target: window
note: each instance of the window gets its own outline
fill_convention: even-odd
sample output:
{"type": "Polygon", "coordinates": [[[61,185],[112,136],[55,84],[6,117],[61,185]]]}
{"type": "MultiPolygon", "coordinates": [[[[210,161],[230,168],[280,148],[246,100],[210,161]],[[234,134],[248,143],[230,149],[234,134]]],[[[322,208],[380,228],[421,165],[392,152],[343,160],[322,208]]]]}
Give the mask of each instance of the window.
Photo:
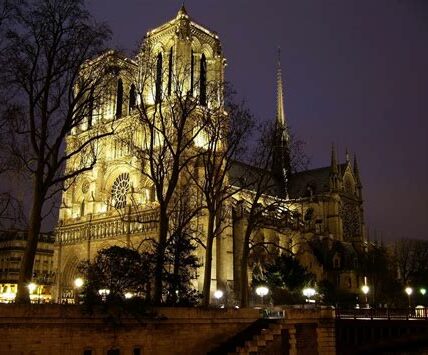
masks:
{"type": "Polygon", "coordinates": [[[120,355],[120,350],[118,349],[111,349],[107,351],[107,355],[120,355]]]}
{"type": "Polygon", "coordinates": [[[204,54],[202,54],[200,66],[200,103],[202,106],[206,106],[206,78],[207,75],[206,70],[206,58],[204,54]]]}
{"type": "Polygon", "coordinates": [[[80,216],[84,216],[85,214],[85,200],[83,199],[81,203],[80,210],[80,216]]]}
{"type": "Polygon", "coordinates": [[[93,353],[91,349],[86,349],[83,351],[83,355],[92,355],[93,353]]]}
{"type": "Polygon", "coordinates": [[[140,347],[134,347],[133,351],[133,355],[140,355],[142,354],[141,349],[140,347]]]}
{"type": "Polygon", "coordinates": [[[173,56],[173,51],[172,46],[169,53],[169,57],[168,78],[168,93],[169,97],[171,94],[172,78],[172,74],[173,56]]]}
{"type": "Polygon", "coordinates": [[[159,103],[161,102],[162,92],[162,55],[160,52],[157,57],[157,62],[156,81],[155,101],[155,103],[159,103]]]}
{"type": "Polygon", "coordinates": [[[130,114],[135,107],[136,105],[136,89],[134,84],[131,84],[130,90],[129,93],[129,112],[130,114]]]}
{"type": "Polygon", "coordinates": [[[116,208],[122,208],[126,206],[126,200],[127,194],[130,189],[130,182],[129,173],[121,173],[117,178],[113,184],[111,193],[113,206],[116,208]]]}
{"type": "Polygon", "coordinates": [[[123,98],[123,83],[121,79],[119,79],[117,85],[116,107],[116,118],[118,118],[122,117],[123,98]]]}

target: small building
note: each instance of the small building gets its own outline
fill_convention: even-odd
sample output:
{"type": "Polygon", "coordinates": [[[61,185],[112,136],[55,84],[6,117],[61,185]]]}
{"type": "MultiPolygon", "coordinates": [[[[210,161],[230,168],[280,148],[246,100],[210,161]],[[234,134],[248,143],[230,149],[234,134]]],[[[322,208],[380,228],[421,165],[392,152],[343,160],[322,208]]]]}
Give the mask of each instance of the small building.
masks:
{"type": "MultiPolygon", "coordinates": [[[[21,265],[27,241],[27,231],[15,229],[16,230],[6,230],[0,231],[0,303],[6,303],[13,302],[17,292],[17,284],[21,265]]],[[[30,288],[30,296],[33,302],[48,302],[51,298],[50,290],[54,275],[53,268],[54,237],[52,233],[40,233],[33,270],[33,279],[30,288]]]]}

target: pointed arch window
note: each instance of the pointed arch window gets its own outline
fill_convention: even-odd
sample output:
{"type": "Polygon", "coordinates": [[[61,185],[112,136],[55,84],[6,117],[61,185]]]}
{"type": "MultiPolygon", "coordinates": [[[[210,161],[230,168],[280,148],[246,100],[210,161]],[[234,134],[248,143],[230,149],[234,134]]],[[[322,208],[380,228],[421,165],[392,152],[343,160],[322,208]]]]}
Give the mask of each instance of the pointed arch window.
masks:
{"type": "Polygon", "coordinates": [[[134,84],[131,84],[130,90],[129,93],[129,113],[133,112],[132,111],[136,106],[136,89],[134,84]]]}
{"type": "Polygon", "coordinates": [[[123,101],[123,84],[122,79],[119,79],[117,83],[117,87],[116,104],[116,118],[118,118],[122,117],[123,101]]]}
{"type": "Polygon", "coordinates": [[[81,217],[85,215],[85,200],[83,199],[80,206],[80,215],[81,217]]]}
{"type": "Polygon", "coordinates": [[[205,54],[202,54],[200,65],[200,103],[202,106],[206,106],[206,90],[207,74],[206,69],[207,67],[205,54]]]}
{"type": "Polygon", "coordinates": [[[172,75],[173,57],[173,49],[171,46],[169,54],[169,59],[168,76],[168,96],[172,95],[171,94],[172,80],[172,75]]]}
{"type": "Polygon", "coordinates": [[[159,103],[161,102],[162,92],[162,55],[160,52],[157,57],[156,74],[155,103],[159,103]]]}

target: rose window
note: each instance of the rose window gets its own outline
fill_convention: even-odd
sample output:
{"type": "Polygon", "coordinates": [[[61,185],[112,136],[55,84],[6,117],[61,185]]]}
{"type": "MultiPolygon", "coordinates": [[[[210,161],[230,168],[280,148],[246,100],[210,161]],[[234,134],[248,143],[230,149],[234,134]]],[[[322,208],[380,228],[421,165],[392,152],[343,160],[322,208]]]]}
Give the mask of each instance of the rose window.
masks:
{"type": "Polygon", "coordinates": [[[117,178],[113,184],[111,193],[112,195],[112,203],[115,208],[122,208],[126,206],[126,197],[128,192],[130,188],[130,184],[129,173],[121,173],[117,178]]]}

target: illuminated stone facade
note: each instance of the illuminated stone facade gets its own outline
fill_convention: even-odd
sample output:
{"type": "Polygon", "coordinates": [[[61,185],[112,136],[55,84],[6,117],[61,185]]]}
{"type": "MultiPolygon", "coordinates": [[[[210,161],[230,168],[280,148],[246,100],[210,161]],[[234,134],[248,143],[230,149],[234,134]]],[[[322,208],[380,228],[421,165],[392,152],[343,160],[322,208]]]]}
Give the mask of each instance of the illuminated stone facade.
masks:
{"type": "MultiPolygon", "coordinates": [[[[172,82],[181,82],[180,92],[193,92],[200,102],[201,109],[196,110],[195,117],[206,108],[221,107],[223,89],[225,60],[218,35],[191,21],[183,7],[174,19],[147,33],[139,52],[134,58],[125,58],[112,50],[94,60],[108,62],[115,71],[113,82],[108,85],[85,123],[75,129],[67,139],[67,150],[75,140],[85,139],[94,129],[114,130],[114,134],[101,139],[96,146],[98,158],[94,167],[76,178],[62,197],[58,226],[56,231],[55,266],[57,271],[56,286],[58,298],[72,290],[74,277],[78,276],[77,266],[81,261],[92,260],[98,250],[114,245],[125,246],[139,249],[144,239],[157,237],[157,209],[156,192],[152,182],[141,171],[146,168],[133,153],[129,143],[130,137],[142,140],[144,130],[137,116],[136,107],[143,101],[148,110],[155,110],[161,95],[169,95],[174,88],[172,82]]],[[[322,170],[322,174],[315,174],[315,170],[287,176],[288,191],[286,196],[265,197],[270,198],[282,198],[295,228],[284,228],[283,232],[275,228],[260,230],[256,238],[287,247],[300,256],[302,261],[309,269],[322,278],[322,267],[308,251],[306,241],[323,236],[337,240],[364,242],[361,191],[357,168],[349,163],[338,165],[333,154],[331,166],[322,170]]],[[[228,214],[231,222],[214,244],[213,267],[211,290],[218,288],[232,289],[237,277],[242,250],[242,236],[246,221],[245,209],[238,206],[228,214]]],[[[282,122],[283,137],[287,138],[286,124],[282,102],[282,81],[278,86],[281,91],[278,103],[279,118],[282,122]]],[[[202,132],[195,137],[195,146],[203,147],[208,137],[202,132]]],[[[67,170],[75,170],[81,156],[69,160],[67,170]]],[[[203,215],[195,222],[203,235],[206,225],[203,215]]],[[[202,291],[203,265],[195,286],[202,291]]],[[[197,251],[198,258],[204,263],[204,248],[200,247],[197,251]]],[[[234,196],[235,202],[240,200],[240,196],[234,196]]]]}

